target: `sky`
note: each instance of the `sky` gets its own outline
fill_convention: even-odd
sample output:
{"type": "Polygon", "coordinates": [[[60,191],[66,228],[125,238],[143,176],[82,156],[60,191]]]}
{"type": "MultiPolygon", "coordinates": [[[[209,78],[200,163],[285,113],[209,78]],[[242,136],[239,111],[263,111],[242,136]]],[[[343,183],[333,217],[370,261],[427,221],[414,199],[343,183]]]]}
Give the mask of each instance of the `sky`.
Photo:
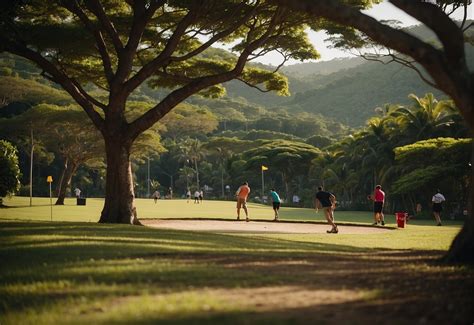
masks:
{"type": "MultiPolygon", "coordinates": [[[[401,22],[402,26],[410,26],[420,24],[417,20],[408,15],[391,4],[385,1],[386,2],[376,5],[369,10],[365,11],[365,13],[379,20],[397,20],[401,22]]],[[[320,54],[322,58],[317,61],[327,61],[336,58],[352,56],[351,54],[340,50],[329,48],[330,43],[323,40],[328,37],[325,32],[316,32],[310,31],[309,34],[310,39],[313,43],[320,54]]],[[[265,56],[255,60],[255,61],[276,66],[281,63],[281,56],[276,53],[270,53],[265,56]]],[[[468,6],[468,19],[474,19],[473,10],[473,5],[468,6]]],[[[462,10],[458,10],[452,17],[459,19],[462,19],[463,14],[462,10]]],[[[285,65],[300,63],[300,61],[293,60],[287,62],[285,65]]]]}

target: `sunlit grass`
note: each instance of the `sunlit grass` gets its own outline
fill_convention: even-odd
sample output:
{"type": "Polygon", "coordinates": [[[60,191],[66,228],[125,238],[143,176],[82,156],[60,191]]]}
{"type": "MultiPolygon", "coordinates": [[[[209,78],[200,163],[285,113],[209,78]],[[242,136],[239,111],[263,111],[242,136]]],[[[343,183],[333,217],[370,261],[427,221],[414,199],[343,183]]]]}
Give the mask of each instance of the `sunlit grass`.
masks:
{"type": "MultiPolygon", "coordinates": [[[[194,204],[191,199],[188,204],[185,199],[160,200],[155,204],[152,199],[136,199],[135,203],[137,207],[138,217],[144,219],[179,218],[227,219],[231,220],[236,218],[236,205],[234,201],[210,201],[204,200],[203,204],[194,204]]],[[[51,220],[50,198],[33,198],[33,206],[29,207],[29,197],[14,197],[5,199],[5,204],[10,208],[0,209],[0,219],[40,220],[47,221],[51,220]]],[[[77,206],[74,198],[66,198],[64,206],[53,206],[53,221],[97,222],[105,200],[96,198],[87,198],[87,206],[77,206]]],[[[310,221],[325,222],[324,214],[320,211],[316,214],[315,209],[286,207],[283,206],[280,211],[280,219],[290,221],[310,221]]],[[[374,215],[369,211],[342,211],[336,210],[335,215],[336,222],[360,224],[372,224],[374,215]]],[[[251,219],[262,220],[272,220],[274,216],[271,206],[249,203],[249,210],[251,219]]],[[[387,226],[396,226],[394,214],[386,214],[385,218],[387,226]]],[[[414,220],[412,224],[423,225],[435,225],[434,220],[414,220]]],[[[445,225],[462,225],[460,221],[443,220],[445,225]]]]}
{"type": "MultiPolygon", "coordinates": [[[[63,207],[54,207],[53,222],[49,221],[49,206],[29,206],[26,198],[16,198],[5,203],[13,207],[0,210],[0,324],[93,324],[220,323],[344,323],[348,316],[355,323],[380,322],[389,318],[396,324],[427,317],[437,323],[465,323],[469,319],[474,274],[471,268],[441,265],[434,263],[449,246],[462,224],[453,222],[437,228],[432,221],[417,221],[404,228],[377,234],[354,235],[217,233],[164,230],[125,225],[98,224],[87,216],[100,213],[104,201],[88,199],[87,206],[75,206],[71,200],[63,207]],[[439,312],[446,304],[450,300],[449,312],[439,312]],[[406,307],[407,301],[417,309],[406,307]],[[373,319],[377,315],[383,315],[383,319],[373,319]],[[368,307],[377,312],[367,313],[368,307]]],[[[138,210],[152,218],[183,217],[210,218],[234,218],[235,202],[205,201],[203,205],[195,205],[182,200],[162,200],[155,206],[152,200],[137,200],[138,210]]],[[[310,209],[284,208],[281,213],[288,220],[322,221],[322,215],[310,209]]],[[[336,212],[336,219],[354,223],[371,223],[371,212],[336,212]]],[[[250,205],[251,217],[265,220],[273,217],[268,206],[250,205]]],[[[34,204],[40,204],[49,200],[35,198],[34,204]]]]}

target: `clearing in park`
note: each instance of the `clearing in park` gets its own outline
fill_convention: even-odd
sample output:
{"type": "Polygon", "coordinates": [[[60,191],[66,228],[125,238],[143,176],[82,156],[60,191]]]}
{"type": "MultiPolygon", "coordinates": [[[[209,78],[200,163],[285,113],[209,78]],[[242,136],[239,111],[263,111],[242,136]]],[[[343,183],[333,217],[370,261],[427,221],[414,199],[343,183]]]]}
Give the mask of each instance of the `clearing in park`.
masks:
{"type": "Polygon", "coordinates": [[[53,206],[53,219],[51,223],[49,199],[34,198],[34,207],[28,207],[28,199],[16,197],[5,202],[8,208],[0,209],[0,280],[0,324],[109,323],[145,324],[166,323],[339,323],[429,323],[440,324],[469,323],[473,318],[474,271],[468,267],[443,265],[438,261],[462,226],[458,221],[447,221],[444,227],[434,227],[433,221],[412,220],[402,229],[396,229],[394,216],[386,216],[387,228],[368,227],[372,217],[370,212],[352,212],[336,211],[336,219],[341,225],[339,234],[325,234],[328,227],[321,213],[316,214],[313,209],[281,208],[281,223],[270,222],[274,214],[269,206],[249,204],[251,222],[235,222],[235,202],[204,201],[202,205],[187,204],[185,200],[161,200],[155,205],[152,200],[137,199],[141,219],[146,227],[100,224],[96,222],[104,200],[88,198],[86,206],[75,206],[73,200],[66,200],[66,206],[53,206]]]}

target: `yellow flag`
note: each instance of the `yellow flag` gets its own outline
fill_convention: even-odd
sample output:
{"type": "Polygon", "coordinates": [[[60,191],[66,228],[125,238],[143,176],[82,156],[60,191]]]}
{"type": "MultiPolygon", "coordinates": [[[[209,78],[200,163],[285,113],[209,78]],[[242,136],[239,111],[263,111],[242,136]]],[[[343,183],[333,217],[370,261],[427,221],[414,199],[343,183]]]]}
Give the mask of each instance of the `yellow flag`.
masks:
{"type": "Polygon", "coordinates": [[[263,165],[261,167],[262,172],[263,171],[268,170],[268,167],[267,167],[263,165]]]}

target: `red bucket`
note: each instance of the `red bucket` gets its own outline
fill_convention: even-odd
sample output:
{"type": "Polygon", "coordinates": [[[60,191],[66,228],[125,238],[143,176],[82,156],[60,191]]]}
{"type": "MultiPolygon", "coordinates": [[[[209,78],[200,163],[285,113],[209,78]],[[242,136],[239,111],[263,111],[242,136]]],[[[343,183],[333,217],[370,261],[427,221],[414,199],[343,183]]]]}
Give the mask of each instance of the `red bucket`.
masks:
{"type": "Polygon", "coordinates": [[[396,213],[395,213],[397,225],[400,228],[405,228],[405,225],[407,217],[407,213],[403,212],[398,212],[396,213]]]}

